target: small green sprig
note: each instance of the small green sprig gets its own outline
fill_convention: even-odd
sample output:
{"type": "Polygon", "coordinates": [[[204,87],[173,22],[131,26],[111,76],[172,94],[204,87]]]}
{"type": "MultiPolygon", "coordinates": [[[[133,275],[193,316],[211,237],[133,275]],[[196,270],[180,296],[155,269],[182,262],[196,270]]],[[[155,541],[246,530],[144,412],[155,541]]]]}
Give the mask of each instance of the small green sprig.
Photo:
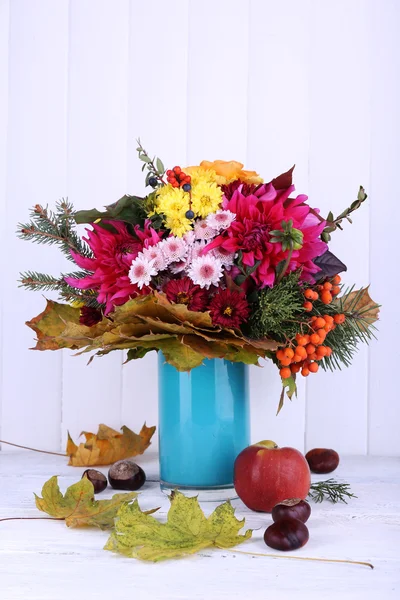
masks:
{"type": "Polygon", "coordinates": [[[331,478],[327,480],[311,484],[309,496],[315,503],[320,503],[324,500],[328,500],[334,503],[342,502],[347,503],[346,499],[357,498],[357,496],[350,492],[350,484],[346,483],[340,483],[331,478]]]}
{"type": "Polygon", "coordinates": [[[165,168],[160,158],[156,157],[151,158],[147,152],[143,147],[139,138],[137,141],[138,146],[136,150],[137,150],[139,159],[144,163],[142,167],[143,172],[147,167],[148,173],[146,174],[145,185],[147,186],[149,185],[154,188],[158,187],[161,183],[164,186],[165,182],[163,178],[165,172],[165,168]]]}
{"type": "Polygon", "coordinates": [[[353,212],[358,209],[367,198],[367,195],[364,188],[361,185],[356,200],[351,203],[350,207],[346,208],[336,219],[331,211],[326,218],[327,224],[321,235],[321,239],[325,242],[329,242],[331,239],[331,233],[337,229],[343,230],[342,223],[345,218],[349,223],[353,223],[349,215],[353,212]]]}

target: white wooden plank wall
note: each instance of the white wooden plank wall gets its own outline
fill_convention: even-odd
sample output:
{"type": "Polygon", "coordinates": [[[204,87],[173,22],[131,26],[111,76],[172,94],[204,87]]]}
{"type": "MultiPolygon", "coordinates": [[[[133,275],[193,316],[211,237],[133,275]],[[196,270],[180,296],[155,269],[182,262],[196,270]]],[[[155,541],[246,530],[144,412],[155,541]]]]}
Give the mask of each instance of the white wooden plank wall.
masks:
{"type": "Polygon", "coordinates": [[[157,424],[156,355],[122,367],[123,356],[115,354],[86,365],[86,359],[59,353],[35,353],[27,350],[34,340],[24,321],[42,311],[43,297],[17,288],[19,270],[46,270],[54,274],[71,267],[56,251],[15,239],[16,222],[25,220],[33,203],[51,204],[66,194],[77,208],[101,206],[127,193],[143,193],[143,180],[136,154],[136,137],[168,164],[194,164],[203,159],[238,159],[268,179],[296,163],[296,189],[310,195],[312,205],[338,213],[353,200],[361,183],[370,194],[367,203],[333,240],[332,247],[350,267],[344,281],[370,286],[374,297],[383,304],[379,341],[360,351],[351,370],[310,377],[299,385],[299,396],[275,417],[279,388],[277,372],[269,365],[251,372],[252,440],[267,438],[302,449],[328,445],[345,454],[400,455],[399,435],[400,399],[396,379],[399,318],[396,303],[400,289],[397,273],[397,178],[400,149],[400,48],[397,37],[400,24],[400,3],[395,0],[281,0],[151,0],[0,0],[0,146],[1,356],[0,439],[56,450],[64,446],[67,429],[74,436],[103,422],[117,428],[124,424],[138,430],[143,422],[157,424]]]}

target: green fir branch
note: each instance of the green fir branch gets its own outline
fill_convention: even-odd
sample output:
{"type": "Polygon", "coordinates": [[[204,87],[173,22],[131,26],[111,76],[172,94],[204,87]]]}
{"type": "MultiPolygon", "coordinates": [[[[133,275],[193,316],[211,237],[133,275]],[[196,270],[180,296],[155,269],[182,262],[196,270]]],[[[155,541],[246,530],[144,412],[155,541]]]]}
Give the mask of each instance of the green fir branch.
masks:
{"type": "Polygon", "coordinates": [[[85,257],[92,257],[92,253],[87,245],[76,232],[73,206],[67,199],[63,199],[56,203],[56,209],[54,212],[38,204],[34,206],[30,213],[30,221],[26,223],[19,223],[17,234],[21,239],[33,241],[40,244],[54,245],[58,245],[67,258],[73,262],[75,262],[71,255],[71,250],[85,257]]]}
{"type": "Polygon", "coordinates": [[[299,272],[293,272],[285,276],[280,283],[271,288],[266,287],[258,292],[255,302],[252,305],[252,313],[247,325],[246,335],[251,338],[256,339],[271,337],[279,341],[285,341],[295,336],[300,329],[304,310],[303,305],[304,301],[302,285],[299,282],[299,272]]]}
{"type": "Polygon", "coordinates": [[[310,487],[309,496],[314,502],[319,503],[326,499],[334,503],[343,502],[347,504],[347,500],[345,499],[357,498],[357,496],[350,492],[350,484],[346,483],[340,483],[332,478],[321,482],[312,483],[310,487]]]}
{"type": "Polygon", "coordinates": [[[36,272],[28,271],[20,274],[20,286],[32,291],[39,291],[43,292],[52,291],[58,292],[59,299],[69,303],[74,302],[82,303],[87,306],[100,309],[104,306],[97,301],[97,292],[94,290],[82,290],[69,285],[64,279],[68,277],[79,279],[87,276],[87,272],[83,271],[62,274],[57,278],[47,274],[36,272]]]}

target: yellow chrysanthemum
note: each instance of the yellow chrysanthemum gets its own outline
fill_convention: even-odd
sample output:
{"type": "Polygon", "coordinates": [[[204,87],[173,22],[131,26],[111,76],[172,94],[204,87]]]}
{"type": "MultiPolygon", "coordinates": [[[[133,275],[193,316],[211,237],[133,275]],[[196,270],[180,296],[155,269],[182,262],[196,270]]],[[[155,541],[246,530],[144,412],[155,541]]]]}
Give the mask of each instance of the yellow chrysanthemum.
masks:
{"type": "Polygon", "coordinates": [[[192,229],[192,222],[188,219],[187,219],[185,215],[179,214],[167,216],[165,223],[166,228],[171,230],[174,236],[181,237],[186,233],[192,229]]]}
{"type": "Polygon", "coordinates": [[[180,188],[175,188],[170,185],[164,185],[159,191],[157,195],[157,201],[155,209],[156,213],[166,215],[165,226],[175,235],[181,237],[188,231],[192,229],[192,222],[185,217],[186,213],[189,208],[189,194],[180,188]]]}
{"type": "Polygon", "coordinates": [[[199,181],[198,185],[193,185],[192,190],[192,210],[194,211],[195,215],[204,218],[211,213],[215,212],[219,209],[222,198],[222,190],[216,183],[207,181],[199,181]]]}
{"type": "Polygon", "coordinates": [[[189,167],[183,170],[185,173],[191,176],[191,181],[192,187],[202,182],[208,182],[210,183],[217,182],[217,175],[215,171],[211,169],[205,169],[201,167],[189,167]]]}

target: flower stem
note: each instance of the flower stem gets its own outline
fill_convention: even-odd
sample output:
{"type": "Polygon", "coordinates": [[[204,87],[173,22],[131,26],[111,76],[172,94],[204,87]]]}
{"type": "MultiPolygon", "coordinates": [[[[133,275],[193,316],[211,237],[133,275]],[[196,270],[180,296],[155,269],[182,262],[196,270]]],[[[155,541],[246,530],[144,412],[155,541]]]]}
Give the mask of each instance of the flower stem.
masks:
{"type": "Polygon", "coordinates": [[[276,285],[275,286],[279,284],[283,278],[289,266],[293,251],[293,245],[291,242],[291,247],[288,253],[288,255],[286,259],[282,269],[274,285],[276,285]]]}
{"type": "Polygon", "coordinates": [[[227,549],[223,549],[230,552],[243,554],[253,556],[267,557],[288,559],[297,560],[316,561],[320,562],[337,563],[344,563],[358,565],[367,566],[374,570],[374,567],[371,563],[359,561],[355,561],[342,559],[329,559],[309,557],[305,557],[285,555],[264,553],[250,552],[243,551],[239,550],[227,549]]]}
{"type": "Polygon", "coordinates": [[[0,440],[0,444],[5,444],[24,449],[37,452],[53,455],[61,456],[65,457],[68,456],[67,454],[54,452],[42,450],[21,445],[13,443],[8,442],[4,440],[0,440]]]}

